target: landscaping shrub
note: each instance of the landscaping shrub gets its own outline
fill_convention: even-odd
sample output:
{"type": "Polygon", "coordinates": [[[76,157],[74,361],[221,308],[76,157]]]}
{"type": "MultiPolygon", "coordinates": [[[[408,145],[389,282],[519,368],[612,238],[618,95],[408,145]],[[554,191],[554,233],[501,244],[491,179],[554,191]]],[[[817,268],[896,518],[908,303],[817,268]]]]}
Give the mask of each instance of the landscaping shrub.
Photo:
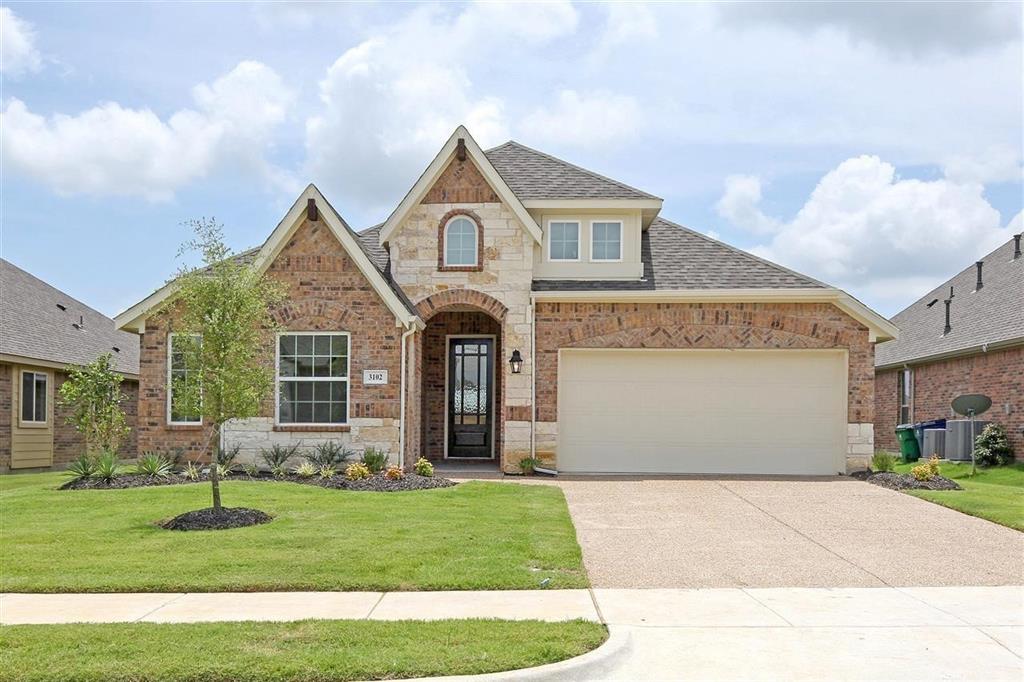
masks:
{"type": "Polygon", "coordinates": [[[352,481],[368,478],[371,474],[370,470],[363,462],[355,462],[348,465],[345,470],[346,479],[352,481]]]}
{"type": "Polygon", "coordinates": [[[96,467],[94,459],[84,453],[71,462],[64,473],[69,476],[74,480],[88,479],[94,475],[96,467]]]}
{"type": "Polygon", "coordinates": [[[364,450],[362,457],[362,463],[373,473],[378,473],[384,470],[387,463],[388,456],[387,452],[380,448],[373,447],[369,447],[364,450]]]}
{"type": "Polygon", "coordinates": [[[279,444],[275,444],[268,448],[260,450],[260,456],[272,472],[283,471],[289,459],[293,458],[298,453],[298,446],[295,445],[287,447],[279,444]]]}
{"type": "Polygon", "coordinates": [[[974,455],[977,463],[986,466],[995,466],[1008,464],[1012,462],[1014,458],[1013,448],[1003,427],[999,424],[991,423],[976,437],[974,455]]]}
{"type": "Polygon", "coordinates": [[[932,473],[932,468],[926,463],[915,465],[911,470],[911,474],[917,481],[929,481],[935,474],[932,473]]]}
{"type": "Polygon", "coordinates": [[[432,477],[434,474],[434,468],[431,462],[421,456],[415,463],[413,467],[415,473],[420,476],[427,477],[432,477]]]}
{"type": "Polygon", "coordinates": [[[233,469],[232,465],[227,465],[219,463],[215,465],[217,469],[217,476],[220,478],[226,478],[231,474],[233,469]]]}
{"type": "Polygon", "coordinates": [[[195,461],[189,461],[186,465],[182,472],[184,477],[191,481],[198,481],[201,476],[201,468],[195,461]]]}
{"type": "Polygon", "coordinates": [[[533,474],[535,467],[540,462],[535,458],[531,457],[527,457],[522,459],[519,463],[519,467],[524,474],[533,474]]]}
{"type": "Polygon", "coordinates": [[[254,463],[247,463],[242,465],[242,468],[245,474],[251,477],[255,477],[259,475],[259,470],[258,466],[254,463]]]}
{"type": "Polygon", "coordinates": [[[399,465],[391,465],[386,468],[384,476],[389,480],[399,480],[404,477],[404,473],[399,465]]]}
{"type": "Polygon", "coordinates": [[[317,467],[321,468],[327,466],[335,466],[340,464],[351,457],[353,453],[342,444],[335,441],[328,441],[317,444],[312,452],[307,455],[308,459],[317,467]]]}
{"type": "Polygon", "coordinates": [[[94,476],[106,482],[110,482],[118,475],[120,467],[120,461],[116,453],[107,451],[103,453],[96,459],[94,476]]]}
{"type": "Polygon", "coordinates": [[[237,444],[229,448],[218,449],[217,456],[218,463],[230,470],[234,467],[237,457],[240,452],[240,445],[237,444]]]}
{"type": "Polygon", "coordinates": [[[928,468],[928,470],[932,477],[938,476],[940,471],[940,461],[939,457],[934,453],[928,460],[925,464],[928,468]]]}
{"type": "Polygon", "coordinates": [[[319,468],[318,472],[321,479],[329,479],[336,475],[336,470],[334,466],[330,465],[323,465],[319,468]]]}
{"type": "Polygon", "coordinates": [[[298,477],[307,478],[314,476],[317,472],[317,468],[313,463],[308,460],[305,460],[297,467],[293,471],[298,477]]]}
{"type": "Polygon", "coordinates": [[[875,452],[872,458],[871,465],[872,470],[876,472],[891,472],[895,470],[895,466],[898,460],[897,456],[887,451],[880,450],[875,452]]]}
{"type": "Polygon", "coordinates": [[[136,473],[153,477],[166,478],[170,476],[173,471],[173,466],[170,460],[166,457],[157,452],[148,451],[144,453],[138,460],[136,467],[136,473]]]}

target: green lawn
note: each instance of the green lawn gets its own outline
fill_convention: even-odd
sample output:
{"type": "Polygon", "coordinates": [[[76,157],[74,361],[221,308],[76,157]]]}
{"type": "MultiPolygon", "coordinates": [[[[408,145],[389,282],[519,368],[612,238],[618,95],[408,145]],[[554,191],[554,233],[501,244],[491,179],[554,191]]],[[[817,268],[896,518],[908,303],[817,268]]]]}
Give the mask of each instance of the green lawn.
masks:
{"type": "MultiPolygon", "coordinates": [[[[920,498],[1019,530],[1024,530],[1024,463],[1017,463],[1007,466],[986,468],[978,467],[975,477],[970,477],[971,463],[944,463],[939,466],[941,475],[955,480],[963,487],[963,491],[930,491],[916,490],[907,492],[920,498]]],[[[908,473],[914,464],[899,464],[895,469],[901,473],[908,473]]]]}
{"type": "Polygon", "coordinates": [[[0,629],[0,667],[5,681],[50,680],[140,681],[201,680],[205,682],[302,680],[307,681],[370,680],[486,673],[541,665],[580,655],[600,645],[607,638],[604,626],[586,621],[561,622],[470,620],[377,622],[309,620],[289,623],[113,624],[41,625],[8,626],[0,629]]]}
{"type": "Polygon", "coordinates": [[[167,531],[154,524],[186,511],[210,506],[208,484],[198,484],[116,490],[56,491],[65,478],[57,473],[0,476],[0,591],[37,592],[369,590],[536,589],[542,579],[551,577],[550,588],[575,588],[588,586],[578,544],[562,492],[556,487],[470,481],[453,488],[397,493],[349,492],[289,483],[229,482],[221,484],[224,505],[258,508],[276,517],[268,524],[240,529],[194,532],[167,531]]]}

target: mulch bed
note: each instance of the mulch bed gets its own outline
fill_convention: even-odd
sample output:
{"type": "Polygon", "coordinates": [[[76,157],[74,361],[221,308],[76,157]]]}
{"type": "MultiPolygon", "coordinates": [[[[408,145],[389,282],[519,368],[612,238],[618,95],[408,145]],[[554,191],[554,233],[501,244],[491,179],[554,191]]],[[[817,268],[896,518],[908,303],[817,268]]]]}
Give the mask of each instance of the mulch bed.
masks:
{"type": "Polygon", "coordinates": [[[920,481],[909,474],[902,474],[891,472],[879,472],[869,475],[865,480],[870,483],[894,490],[910,490],[914,489],[942,491],[947,490],[962,490],[961,486],[953,480],[940,476],[933,476],[930,480],[920,481]]]}
{"type": "MultiPolygon", "coordinates": [[[[425,477],[412,473],[405,474],[403,478],[395,480],[388,479],[382,474],[376,474],[365,479],[350,481],[342,475],[337,475],[329,479],[323,479],[318,476],[302,477],[290,474],[282,478],[276,478],[265,472],[252,477],[243,473],[233,473],[220,480],[271,482],[289,482],[335,489],[355,491],[398,492],[450,487],[457,485],[453,480],[439,477],[425,477]]],[[[60,486],[60,490],[101,489],[118,489],[199,483],[204,483],[210,481],[206,475],[194,481],[177,474],[164,478],[135,474],[122,474],[110,481],[106,481],[94,478],[69,481],[60,486]]]]}
{"type": "Polygon", "coordinates": [[[271,516],[261,511],[248,508],[222,508],[216,512],[212,507],[184,513],[170,520],[160,524],[164,529],[181,531],[198,530],[212,530],[236,528],[265,524],[272,520],[271,516]]]}

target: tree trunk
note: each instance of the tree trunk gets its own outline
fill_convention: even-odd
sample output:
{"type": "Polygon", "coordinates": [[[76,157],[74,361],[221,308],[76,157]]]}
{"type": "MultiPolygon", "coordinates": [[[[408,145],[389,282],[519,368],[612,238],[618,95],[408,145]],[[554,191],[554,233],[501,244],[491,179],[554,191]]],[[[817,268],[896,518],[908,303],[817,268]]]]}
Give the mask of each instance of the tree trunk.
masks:
{"type": "Polygon", "coordinates": [[[221,501],[219,483],[219,462],[221,431],[220,425],[214,424],[213,429],[212,446],[211,450],[212,452],[210,468],[210,478],[212,489],[212,505],[215,512],[221,512],[221,501]]]}

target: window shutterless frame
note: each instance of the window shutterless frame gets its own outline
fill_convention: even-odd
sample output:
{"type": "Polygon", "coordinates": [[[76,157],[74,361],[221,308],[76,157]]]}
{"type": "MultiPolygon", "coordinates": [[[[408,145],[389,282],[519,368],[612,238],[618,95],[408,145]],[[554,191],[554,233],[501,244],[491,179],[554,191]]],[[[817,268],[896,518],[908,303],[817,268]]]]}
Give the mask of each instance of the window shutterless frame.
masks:
{"type": "MultiPolygon", "coordinates": [[[[203,425],[201,414],[198,420],[174,420],[172,404],[173,398],[173,359],[173,341],[175,337],[184,335],[184,334],[172,332],[167,334],[166,377],[166,389],[165,393],[166,399],[166,423],[170,425],[187,425],[192,426],[203,425]]],[[[191,336],[199,338],[200,335],[195,334],[191,336]]]]}
{"type": "MultiPolygon", "coordinates": [[[[604,220],[597,219],[589,221],[590,231],[590,262],[623,262],[623,221],[619,220],[604,220]],[[595,248],[596,238],[595,225],[615,225],[618,229],[618,257],[614,258],[599,258],[595,257],[595,248]]],[[[602,240],[607,242],[608,240],[602,240]]]]}
{"type": "Polygon", "coordinates": [[[346,331],[285,331],[276,333],[275,340],[275,378],[274,401],[274,425],[285,427],[329,427],[346,426],[350,425],[351,405],[351,393],[350,389],[352,346],[351,333],[346,331]],[[342,336],[346,338],[346,364],[345,377],[328,376],[324,377],[281,377],[281,337],[298,336],[342,336]],[[344,382],[345,388],[345,420],[341,422],[280,422],[280,401],[281,383],[287,381],[330,382],[344,382]]]}
{"type": "MultiPolygon", "coordinates": [[[[474,267],[479,265],[479,249],[480,231],[476,222],[468,216],[462,214],[458,214],[449,219],[445,225],[443,243],[443,265],[447,267],[474,267]],[[474,236],[471,253],[472,257],[472,262],[453,262],[449,260],[449,249],[451,244],[450,237],[450,230],[454,224],[464,222],[471,226],[473,236],[474,236]]],[[[462,246],[462,237],[460,234],[460,253],[465,253],[469,251],[462,246]]]]}
{"type": "Polygon", "coordinates": [[[19,401],[18,411],[19,423],[24,426],[39,427],[45,426],[48,422],[49,398],[48,394],[49,384],[49,373],[30,370],[21,370],[20,374],[19,401]],[[26,378],[31,386],[31,396],[26,395],[26,378]],[[32,401],[26,404],[26,397],[32,401]],[[26,408],[28,408],[28,418],[26,418],[26,408]],[[40,390],[42,397],[40,402],[40,390]]]}
{"type": "Polygon", "coordinates": [[[897,391],[898,407],[897,424],[910,423],[913,417],[913,369],[906,368],[898,371],[897,378],[897,391]]]}
{"type": "Polygon", "coordinates": [[[550,262],[580,262],[582,255],[582,237],[581,233],[582,223],[579,219],[548,219],[546,222],[546,240],[547,244],[546,249],[547,260],[550,262]],[[565,225],[574,225],[576,229],[576,258],[556,258],[552,257],[552,251],[553,235],[552,224],[565,225]]]}

